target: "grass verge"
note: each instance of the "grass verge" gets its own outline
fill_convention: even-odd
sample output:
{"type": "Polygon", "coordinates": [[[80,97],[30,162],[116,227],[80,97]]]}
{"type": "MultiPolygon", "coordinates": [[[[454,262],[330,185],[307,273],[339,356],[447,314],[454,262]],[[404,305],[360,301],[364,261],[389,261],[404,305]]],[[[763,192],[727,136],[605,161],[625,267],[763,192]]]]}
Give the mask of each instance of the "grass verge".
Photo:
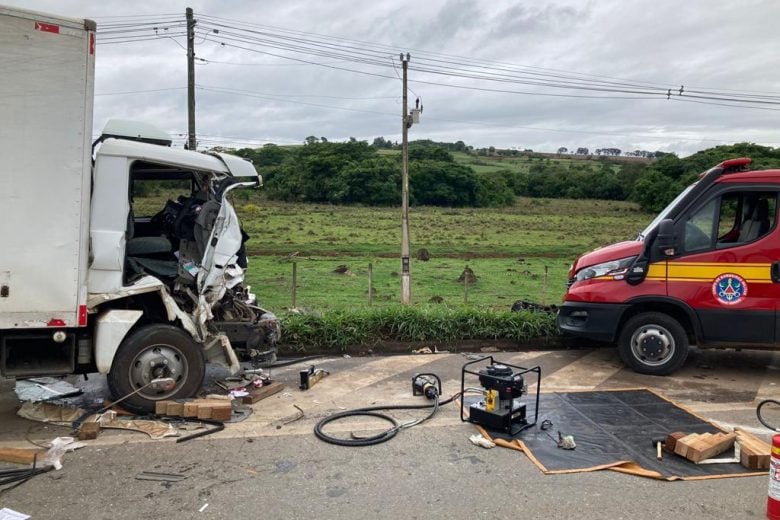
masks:
{"type": "Polygon", "coordinates": [[[280,346],[283,350],[302,352],[343,352],[354,346],[374,346],[384,342],[456,341],[465,340],[497,340],[523,341],[558,335],[554,315],[540,312],[500,312],[473,308],[409,307],[397,307],[356,310],[334,310],[322,315],[287,314],[282,316],[282,342],[280,346]]]}

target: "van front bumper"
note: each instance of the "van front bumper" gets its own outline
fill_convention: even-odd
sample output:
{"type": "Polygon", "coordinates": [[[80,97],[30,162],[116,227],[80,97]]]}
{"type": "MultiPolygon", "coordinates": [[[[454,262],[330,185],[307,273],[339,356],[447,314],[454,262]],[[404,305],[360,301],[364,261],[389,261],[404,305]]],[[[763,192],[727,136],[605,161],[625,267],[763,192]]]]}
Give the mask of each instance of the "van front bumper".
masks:
{"type": "Polygon", "coordinates": [[[630,305],[620,304],[572,302],[564,302],[560,308],[557,318],[557,325],[562,332],[576,336],[613,343],[617,340],[618,326],[623,315],[630,305]]]}

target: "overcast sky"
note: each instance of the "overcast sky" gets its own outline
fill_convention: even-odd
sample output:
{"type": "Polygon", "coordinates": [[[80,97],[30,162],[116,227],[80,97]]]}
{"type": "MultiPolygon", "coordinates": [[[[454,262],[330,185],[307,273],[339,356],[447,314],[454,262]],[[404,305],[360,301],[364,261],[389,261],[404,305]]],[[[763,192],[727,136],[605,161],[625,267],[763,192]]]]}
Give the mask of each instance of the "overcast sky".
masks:
{"type": "MultiPolygon", "coordinates": [[[[202,29],[215,24],[310,39],[310,33],[341,39],[317,38],[321,42],[350,46],[351,57],[382,44],[386,62],[379,66],[331,56],[315,56],[232,40],[227,47],[217,43],[234,29],[222,27],[220,33],[196,40],[197,68],[197,130],[201,145],[257,146],[268,141],[280,144],[301,143],[309,134],[333,140],[386,138],[400,140],[401,83],[397,76],[398,51],[410,52],[410,98],[421,96],[424,110],[420,124],[411,128],[410,139],[461,140],[474,146],[554,151],[560,146],[674,151],[682,155],[719,144],[746,141],[780,147],[780,97],[752,108],[719,106],[720,100],[671,99],[638,94],[575,90],[460,77],[414,70],[423,66],[459,73],[469,64],[495,78],[534,78],[548,82],[577,73],[579,80],[641,83],[663,89],[684,85],[684,92],[709,89],[731,96],[780,95],[779,37],[780,1],[663,0],[535,1],[402,0],[373,2],[353,0],[308,1],[194,0],[187,2],[172,1],[0,0],[4,4],[98,21],[98,27],[141,19],[117,16],[158,15],[144,20],[183,20],[185,7],[191,6],[202,29]],[[505,94],[484,89],[515,91],[505,94]],[[611,97],[563,97],[559,95],[611,97]]],[[[147,120],[178,136],[186,134],[186,59],[182,37],[97,46],[95,132],[111,117],[147,120]]],[[[148,30],[136,34],[144,38],[155,34],[148,30]]]]}

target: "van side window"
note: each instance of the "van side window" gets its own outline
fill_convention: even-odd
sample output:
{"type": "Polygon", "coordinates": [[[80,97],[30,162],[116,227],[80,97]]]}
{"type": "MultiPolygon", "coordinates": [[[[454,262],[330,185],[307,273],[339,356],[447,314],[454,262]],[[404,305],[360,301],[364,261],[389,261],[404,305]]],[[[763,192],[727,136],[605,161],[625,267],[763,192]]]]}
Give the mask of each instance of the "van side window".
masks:
{"type": "Polygon", "coordinates": [[[716,217],[716,211],[719,205],[719,199],[716,198],[710,201],[701,208],[686,219],[684,235],[684,248],[686,252],[696,251],[708,249],[711,247],[713,231],[715,229],[716,217]]]}
{"type": "Polygon", "coordinates": [[[766,235],[773,227],[776,219],[777,203],[777,192],[736,191],[726,193],[710,201],[686,219],[684,235],[684,251],[689,252],[701,251],[714,248],[721,249],[744,244],[758,239],[766,235]]]}

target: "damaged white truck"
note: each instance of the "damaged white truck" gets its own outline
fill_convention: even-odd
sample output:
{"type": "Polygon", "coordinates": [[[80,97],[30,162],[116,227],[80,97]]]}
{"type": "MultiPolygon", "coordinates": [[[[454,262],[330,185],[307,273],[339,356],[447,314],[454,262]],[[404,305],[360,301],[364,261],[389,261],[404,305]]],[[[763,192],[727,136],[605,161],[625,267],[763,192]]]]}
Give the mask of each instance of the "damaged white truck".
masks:
{"type": "Polygon", "coordinates": [[[247,239],[228,196],[235,189],[257,187],[261,182],[252,164],[235,156],[173,149],[167,135],[147,125],[118,121],[110,122],[95,142],[92,135],[96,24],[89,20],[69,19],[0,6],[0,64],[4,70],[0,84],[0,373],[5,377],[105,373],[114,398],[130,395],[123,403],[135,411],[152,409],[156,400],[190,397],[202,387],[206,362],[218,362],[237,372],[241,356],[260,364],[274,361],[280,330],[274,314],[259,307],[243,280],[247,263],[244,244],[247,239]]]}

